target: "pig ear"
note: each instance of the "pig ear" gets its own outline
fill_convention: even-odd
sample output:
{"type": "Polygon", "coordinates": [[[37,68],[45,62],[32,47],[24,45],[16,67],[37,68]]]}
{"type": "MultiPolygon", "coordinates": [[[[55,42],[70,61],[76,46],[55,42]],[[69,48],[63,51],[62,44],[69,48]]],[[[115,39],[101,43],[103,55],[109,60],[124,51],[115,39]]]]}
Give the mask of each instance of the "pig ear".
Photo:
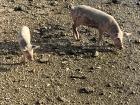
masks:
{"type": "Polygon", "coordinates": [[[40,47],[41,46],[33,45],[32,44],[32,49],[36,49],[40,47]]]}
{"type": "Polygon", "coordinates": [[[129,36],[133,34],[131,33],[123,32],[125,36],[129,36]]]}

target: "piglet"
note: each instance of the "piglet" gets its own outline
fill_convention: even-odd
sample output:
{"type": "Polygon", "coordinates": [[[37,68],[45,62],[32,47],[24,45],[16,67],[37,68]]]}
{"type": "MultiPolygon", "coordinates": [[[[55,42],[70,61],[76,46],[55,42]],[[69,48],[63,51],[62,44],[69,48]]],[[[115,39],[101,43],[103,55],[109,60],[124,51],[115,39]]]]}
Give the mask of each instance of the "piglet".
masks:
{"type": "Polygon", "coordinates": [[[73,34],[76,40],[79,40],[79,34],[77,30],[77,27],[81,25],[82,25],[98,29],[99,33],[99,38],[97,42],[98,47],[100,44],[101,39],[102,41],[102,36],[103,34],[109,36],[110,36],[113,41],[115,45],[118,49],[122,49],[123,47],[123,36],[124,34],[129,35],[132,33],[128,33],[121,31],[121,30],[118,24],[114,18],[110,15],[100,10],[90,7],[91,6],[81,5],[75,6],[71,5],[70,8],[71,10],[70,14],[72,18],[74,23],[73,26],[73,34]]]}
{"type": "Polygon", "coordinates": [[[26,62],[26,58],[31,61],[33,61],[34,60],[33,55],[33,50],[39,47],[40,46],[32,45],[31,42],[31,37],[29,28],[27,26],[23,26],[20,31],[18,35],[18,41],[20,48],[21,52],[22,50],[23,56],[23,62],[25,63],[26,62]]]}

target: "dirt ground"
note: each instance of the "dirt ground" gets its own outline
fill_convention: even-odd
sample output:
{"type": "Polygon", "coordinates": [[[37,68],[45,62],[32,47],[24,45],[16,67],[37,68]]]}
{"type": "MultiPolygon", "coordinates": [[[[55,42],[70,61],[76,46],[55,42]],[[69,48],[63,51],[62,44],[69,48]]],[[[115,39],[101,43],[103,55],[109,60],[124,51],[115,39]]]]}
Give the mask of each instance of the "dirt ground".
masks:
{"type": "Polygon", "coordinates": [[[117,3],[112,3],[111,0],[0,0],[0,75],[0,105],[139,105],[140,101],[140,40],[139,42],[140,34],[140,5],[135,3],[134,0],[121,0],[117,3]],[[95,50],[94,46],[98,35],[98,31],[92,28],[80,26],[78,29],[81,35],[81,41],[75,41],[72,32],[72,20],[69,14],[68,3],[73,3],[74,5],[85,4],[104,11],[114,16],[123,31],[132,32],[132,36],[124,36],[124,49],[119,51],[113,50],[113,43],[110,38],[104,38],[103,44],[106,45],[99,48],[99,55],[95,56],[95,50]],[[17,42],[17,37],[20,27],[26,24],[31,29],[32,37],[32,44],[40,45],[40,49],[35,50],[35,61],[24,64],[21,63],[21,55],[22,55],[17,42]]]}

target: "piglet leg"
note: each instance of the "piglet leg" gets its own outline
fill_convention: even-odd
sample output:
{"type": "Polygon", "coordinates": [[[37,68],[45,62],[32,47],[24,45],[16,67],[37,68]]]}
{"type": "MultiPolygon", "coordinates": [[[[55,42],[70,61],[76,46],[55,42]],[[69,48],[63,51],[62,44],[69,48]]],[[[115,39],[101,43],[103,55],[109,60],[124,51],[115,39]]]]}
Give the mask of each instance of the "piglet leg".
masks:
{"type": "Polygon", "coordinates": [[[99,36],[97,42],[97,46],[99,47],[101,43],[102,39],[102,36],[103,32],[101,31],[99,31],[99,36]]]}
{"type": "Polygon", "coordinates": [[[78,33],[76,24],[74,24],[72,25],[73,31],[73,35],[76,40],[77,40],[81,39],[79,37],[79,33],[78,33]]]}

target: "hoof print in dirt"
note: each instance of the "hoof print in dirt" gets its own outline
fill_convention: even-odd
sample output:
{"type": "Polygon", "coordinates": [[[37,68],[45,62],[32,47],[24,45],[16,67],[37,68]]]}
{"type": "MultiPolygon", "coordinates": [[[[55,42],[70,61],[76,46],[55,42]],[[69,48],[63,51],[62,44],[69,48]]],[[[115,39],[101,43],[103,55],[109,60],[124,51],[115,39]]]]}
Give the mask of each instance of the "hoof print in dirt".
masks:
{"type": "Polygon", "coordinates": [[[90,94],[94,92],[94,90],[89,88],[83,88],[85,87],[81,88],[77,91],[80,93],[90,94]]]}

